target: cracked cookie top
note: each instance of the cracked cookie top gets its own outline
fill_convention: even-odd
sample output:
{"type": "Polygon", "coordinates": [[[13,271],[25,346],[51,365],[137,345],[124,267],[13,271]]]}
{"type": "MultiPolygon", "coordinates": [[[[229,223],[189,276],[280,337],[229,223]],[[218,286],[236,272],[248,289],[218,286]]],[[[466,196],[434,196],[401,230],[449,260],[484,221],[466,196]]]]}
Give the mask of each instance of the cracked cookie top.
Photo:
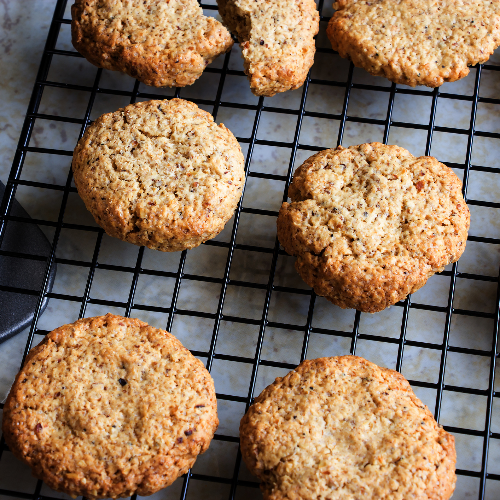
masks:
{"type": "Polygon", "coordinates": [[[260,394],[241,421],[240,434],[242,456],[250,471],[262,480],[261,486],[265,499],[275,500],[297,498],[308,500],[326,499],[351,500],[358,498],[372,500],[384,498],[403,499],[411,498],[439,500],[449,500],[455,486],[455,468],[456,456],[453,437],[439,426],[426,406],[416,397],[407,381],[398,372],[380,367],[354,355],[305,361],[283,378],[278,378],[260,394]]]}
{"type": "Polygon", "coordinates": [[[110,235],[132,243],[164,251],[174,251],[194,247],[218,234],[232,215],[241,196],[244,179],[244,159],[239,144],[231,132],[222,124],[217,125],[210,114],[200,109],[193,103],[178,98],[167,101],[150,101],[135,103],[115,112],[103,115],[89,127],[75,149],[72,163],[76,187],[80,195],[97,222],[110,235]]]}
{"type": "Polygon", "coordinates": [[[289,192],[292,203],[283,203],[278,219],[278,237],[287,252],[298,257],[296,266],[303,279],[319,293],[342,307],[353,307],[369,312],[380,310],[398,301],[422,286],[431,275],[458,259],[464,251],[469,225],[469,211],[461,192],[461,183],[452,170],[432,157],[415,157],[403,148],[374,143],[322,151],[311,157],[295,172],[289,192]]]}
{"type": "Polygon", "coordinates": [[[411,86],[422,85],[434,87],[463,78],[469,73],[469,66],[485,62],[500,44],[500,2],[493,0],[340,0],[334,3],[335,12],[328,25],[327,33],[333,48],[343,57],[351,59],[356,66],[363,68],[373,75],[384,76],[394,82],[411,86]]]}
{"type": "Polygon", "coordinates": [[[205,68],[216,56],[229,50],[233,44],[230,34],[222,24],[214,18],[205,16],[197,0],[76,0],[72,8],[72,42],[75,48],[94,65],[108,69],[121,71],[149,85],[158,87],[167,86],[183,86],[192,84],[202,73],[205,68]]]}
{"type": "Polygon", "coordinates": [[[3,415],[3,433],[11,451],[31,466],[35,475],[44,480],[52,488],[76,496],[83,495],[89,498],[127,497],[135,493],[149,495],[171,483],[193,465],[199,453],[206,451],[218,424],[216,400],[213,381],[202,363],[191,354],[174,336],[138,320],[109,314],[101,317],[82,319],[73,324],[61,326],[47,335],[42,343],[30,351],[23,368],[17,376],[5,405],[3,415]]]}

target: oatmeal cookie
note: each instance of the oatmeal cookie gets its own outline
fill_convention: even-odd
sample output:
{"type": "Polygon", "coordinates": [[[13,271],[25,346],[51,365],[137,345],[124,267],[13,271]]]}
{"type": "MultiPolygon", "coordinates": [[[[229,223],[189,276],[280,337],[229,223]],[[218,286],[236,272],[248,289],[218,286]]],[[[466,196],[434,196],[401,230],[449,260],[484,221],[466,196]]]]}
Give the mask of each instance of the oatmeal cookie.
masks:
{"type": "Polygon", "coordinates": [[[83,495],[90,499],[127,497],[133,494],[149,495],[170,484],[193,465],[198,455],[206,451],[218,425],[216,397],[212,378],[201,362],[197,359],[173,336],[165,331],[154,328],[141,321],[108,314],[101,317],[83,319],[56,329],[47,335],[42,343],[30,351],[23,368],[16,377],[3,411],[3,434],[10,449],[16,457],[30,465],[35,476],[45,481],[51,488],[74,496],[83,495]]]}
{"type": "Polygon", "coordinates": [[[354,308],[364,312],[377,312],[397,302],[422,287],[430,276],[443,270],[445,266],[458,260],[465,248],[470,219],[469,211],[461,192],[461,182],[451,169],[431,157],[415,157],[403,148],[374,143],[322,151],[311,157],[295,172],[289,192],[292,203],[283,203],[277,221],[279,241],[288,253],[297,257],[295,266],[304,281],[319,294],[342,308],[354,308]]]}
{"type": "Polygon", "coordinates": [[[485,62],[500,44],[500,2],[493,0],[339,0],[334,3],[335,12],[328,25],[327,33],[333,47],[342,57],[351,59],[355,66],[361,67],[373,75],[385,77],[394,82],[411,86],[422,85],[434,87],[463,78],[469,74],[469,66],[485,62]]]}
{"type": "Polygon", "coordinates": [[[174,251],[192,248],[217,235],[232,216],[241,196],[244,179],[244,159],[239,144],[231,132],[222,124],[217,125],[210,114],[200,109],[193,103],[180,99],[140,102],[101,116],[87,130],[75,149],[72,164],[75,182],[80,195],[97,222],[110,235],[132,243],[163,251],[174,251]]]}
{"type": "Polygon", "coordinates": [[[278,378],[260,394],[241,421],[240,428],[241,454],[249,470],[262,480],[261,487],[265,499],[273,500],[290,499],[317,500],[391,499],[448,500],[453,493],[456,481],[455,470],[456,456],[453,436],[437,424],[429,410],[415,395],[405,378],[396,371],[385,369],[356,356],[343,356],[305,361],[283,378],[278,378]]]}
{"type": "Polygon", "coordinates": [[[72,44],[90,63],[105,69],[122,71],[148,85],[157,87],[172,86],[182,87],[191,84],[200,77],[205,68],[217,55],[229,51],[233,44],[230,34],[222,24],[213,18],[204,16],[201,8],[197,0],[76,0],[72,7],[72,44]]]}
{"type": "Polygon", "coordinates": [[[245,72],[249,78],[251,91],[258,96],[272,96],[279,92],[297,89],[302,85],[314,60],[315,48],[314,36],[319,32],[319,15],[314,0],[293,0],[289,1],[275,0],[264,2],[256,2],[252,0],[218,0],[219,10],[224,22],[240,41],[245,72]]]}

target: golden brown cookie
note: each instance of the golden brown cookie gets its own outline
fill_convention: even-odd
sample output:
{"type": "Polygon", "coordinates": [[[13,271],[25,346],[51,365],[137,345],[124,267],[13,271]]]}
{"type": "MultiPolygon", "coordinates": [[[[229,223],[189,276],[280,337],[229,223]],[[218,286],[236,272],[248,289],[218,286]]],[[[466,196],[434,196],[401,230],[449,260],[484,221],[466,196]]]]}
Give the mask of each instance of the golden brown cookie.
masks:
{"type": "Polygon", "coordinates": [[[101,116],[87,130],[75,149],[72,164],[75,183],[80,195],[97,222],[110,235],[132,243],[164,251],[174,251],[192,248],[217,235],[232,216],[241,196],[244,179],[244,159],[239,144],[231,132],[222,124],[217,125],[210,114],[198,108],[194,103],[179,99],[140,102],[101,116]]]}
{"type": "Polygon", "coordinates": [[[149,326],[141,321],[108,314],[102,317],[88,318],[58,328],[47,335],[42,343],[30,351],[23,368],[16,377],[3,411],[3,434],[10,449],[16,457],[30,465],[35,476],[43,480],[52,488],[76,496],[83,495],[89,498],[127,497],[133,494],[149,495],[170,484],[193,465],[198,455],[206,451],[218,425],[216,398],[213,381],[204,366],[170,333],[149,326]]]}
{"type": "Polygon", "coordinates": [[[314,0],[293,0],[285,2],[278,0],[263,1],[247,0],[217,0],[221,17],[232,32],[236,34],[241,45],[245,72],[249,78],[251,91],[257,96],[272,96],[279,92],[296,89],[302,85],[313,62],[315,51],[314,37],[319,31],[319,15],[314,0]]]}
{"type": "Polygon", "coordinates": [[[384,76],[394,82],[411,86],[422,85],[434,87],[463,78],[469,73],[469,66],[485,62],[500,44],[500,2],[489,0],[339,0],[334,3],[335,12],[328,25],[327,33],[333,47],[342,57],[351,59],[355,66],[361,67],[373,75],[384,76]]]}
{"type": "Polygon", "coordinates": [[[455,472],[456,455],[453,437],[437,424],[429,410],[415,395],[405,378],[396,371],[385,369],[356,356],[343,356],[305,361],[283,378],[278,378],[260,394],[241,421],[240,438],[242,456],[250,471],[262,480],[261,487],[265,499],[274,500],[288,499],[317,500],[372,500],[391,499],[448,500],[453,493],[456,481],[455,472]]]}
{"type": "Polygon", "coordinates": [[[415,157],[403,148],[374,143],[322,151],[311,157],[296,171],[289,189],[290,203],[283,203],[277,221],[279,241],[288,253],[297,257],[295,266],[304,281],[319,294],[342,308],[353,308],[366,312],[377,312],[397,302],[422,287],[430,276],[443,270],[445,266],[458,260],[465,248],[470,218],[469,211],[461,192],[461,182],[451,169],[431,157],[415,157]]]}
{"type": "Polygon", "coordinates": [[[156,87],[171,86],[181,87],[192,84],[202,73],[207,65],[220,54],[228,51],[233,44],[230,34],[215,18],[205,17],[197,0],[76,0],[71,9],[72,15],[72,42],[75,48],[94,65],[107,69],[121,71],[145,83],[156,87]]]}

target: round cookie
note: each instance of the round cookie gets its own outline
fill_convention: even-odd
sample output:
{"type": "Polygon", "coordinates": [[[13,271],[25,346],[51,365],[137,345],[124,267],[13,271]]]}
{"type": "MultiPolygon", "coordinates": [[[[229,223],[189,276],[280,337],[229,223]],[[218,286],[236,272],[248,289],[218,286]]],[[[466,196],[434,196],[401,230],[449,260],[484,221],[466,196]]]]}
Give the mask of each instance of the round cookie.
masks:
{"type": "Polygon", "coordinates": [[[83,319],[56,329],[47,335],[42,343],[30,351],[23,368],[16,377],[3,411],[3,433],[6,442],[15,456],[30,465],[34,474],[54,489],[74,496],[83,495],[91,499],[127,497],[133,494],[149,495],[170,484],[193,465],[198,455],[206,451],[218,425],[216,399],[213,382],[207,370],[175,337],[165,331],[154,328],[141,321],[108,314],[101,317],[83,319]]]}
{"type": "Polygon", "coordinates": [[[394,82],[411,86],[422,85],[434,87],[463,78],[469,73],[469,66],[485,62],[500,44],[500,2],[489,0],[377,0],[338,0],[333,4],[336,11],[328,24],[327,33],[334,50],[338,51],[341,57],[348,58],[356,65],[377,76],[384,76],[394,82]]]}
{"type": "Polygon", "coordinates": [[[79,194],[99,225],[110,235],[132,243],[163,251],[177,251],[195,247],[217,235],[232,216],[241,196],[245,178],[243,157],[240,146],[231,132],[223,124],[217,125],[210,114],[198,108],[194,103],[179,99],[167,101],[147,101],[130,105],[113,113],[104,114],[89,127],[75,149],[72,164],[75,183],[79,194]]]}
{"type": "Polygon", "coordinates": [[[364,312],[377,312],[401,300],[424,285],[430,276],[443,270],[445,266],[458,260],[465,248],[470,218],[469,211],[461,193],[461,183],[452,170],[432,157],[415,157],[403,148],[374,143],[322,151],[311,157],[296,171],[289,189],[290,203],[282,203],[277,222],[279,241],[288,253],[297,257],[295,266],[304,281],[319,294],[342,308],[354,308],[364,312]]]}
{"type": "Polygon", "coordinates": [[[455,472],[456,455],[453,437],[437,424],[427,407],[416,397],[407,381],[396,371],[385,369],[356,356],[343,356],[305,361],[283,378],[278,378],[260,394],[241,421],[240,428],[240,440],[242,457],[250,471],[262,480],[261,487],[265,499],[273,500],[290,499],[318,500],[323,499],[351,500],[363,498],[367,500],[392,499],[447,500],[453,493],[456,481],[455,472]]]}
{"type": "Polygon", "coordinates": [[[109,0],[76,0],[71,9],[72,17],[72,42],[75,48],[94,65],[107,69],[122,71],[146,84],[158,87],[169,86],[181,87],[192,84],[202,73],[207,65],[220,54],[228,51],[233,44],[230,34],[222,24],[213,18],[204,16],[202,9],[197,0],[129,0],[125,1],[109,0]]]}

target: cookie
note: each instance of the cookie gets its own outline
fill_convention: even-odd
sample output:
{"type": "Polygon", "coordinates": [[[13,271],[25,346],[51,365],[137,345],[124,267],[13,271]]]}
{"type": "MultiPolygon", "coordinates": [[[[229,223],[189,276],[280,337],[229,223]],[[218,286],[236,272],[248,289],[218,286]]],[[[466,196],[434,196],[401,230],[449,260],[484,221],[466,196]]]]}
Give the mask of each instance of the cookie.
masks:
{"type": "Polygon", "coordinates": [[[72,165],[76,187],[87,208],[101,227],[110,235],[132,243],[163,251],[177,251],[195,247],[217,235],[232,216],[241,196],[244,180],[244,159],[239,144],[231,132],[222,124],[217,125],[210,114],[200,109],[193,103],[179,99],[140,102],[101,116],[87,130],[75,149],[72,165]]]}
{"type": "Polygon", "coordinates": [[[434,87],[463,78],[469,74],[469,66],[485,62],[500,44],[500,2],[488,0],[368,0],[339,0],[334,3],[336,11],[328,24],[327,33],[334,50],[338,51],[341,57],[348,58],[356,65],[377,76],[383,76],[396,83],[412,86],[423,85],[434,87]]]}
{"type": "Polygon", "coordinates": [[[170,484],[193,465],[198,455],[206,451],[218,425],[216,399],[213,381],[202,363],[197,359],[170,333],[152,327],[141,321],[108,314],[101,317],[83,319],[50,332],[41,344],[31,350],[22,369],[16,377],[3,411],[3,434],[11,452],[31,467],[35,476],[45,481],[51,488],[74,496],[83,495],[89,498],[127,497],[133,494],[149,495],[170,484]]]}
{"type": "Polygon", "coordinates": [[[296,89],[302,86],[313,63],[315,51],[315,43],[313,38],[319,31],[319,15],[314,0],[294,0],[287,2],[272,0],[265,2],[257,2],[253,0],[217,0],[220,14],[224,22],[240,41],[245,72],[249,78],[251,91],[258,96],[272,96],[279,92],[296,89]]]}
{"type": "Polygon", "coordinates": [[[72,17],[72,44],[90,63],[105,69],[121,71],[149,85],[157,87],[172,86],[182,87],[191,84],[200,77],[206,66],[220,54],[229,51],[233,44],[230,34],[222,24],[213,18],[205,16],[197,0],[76,0],[71,9],[72,17]]]}
{"type": "Polygon", "coordinates": [[[249,470],[262,480],[261,486],[265,500],[298,499],[308,500],[325,499],[351,500],[363,498],[367,500],[392,499],[448,500],[453,493],[456,481],[455,472],[456,455],[453,437],[437,424],[429,410],[415,395],[406,379],[396,371],[385,369],[356,356],[342,356],[304,361],[294,370],[267,387],[255,401],[241,421],[240,428],[241,454],[249,470]]]}
{"type": "Polygon", "coordinates": [[[304,281],[320,295],[342,308],[354,308],[364,312],[377,312],[403,299],[423,286],[431,275],[443,270],[445,266],[458,260],[465,248],[470,219],[469,211],[461,192],[461,182],[451,169],[431,157],[415,157],[403,148],[374,143],[322,151],[311,157],[296,170],[289,191],[290,203],[283,203],[277,221],[278,239],[288,253],[297,257],[295,267],[304,281]]]}

